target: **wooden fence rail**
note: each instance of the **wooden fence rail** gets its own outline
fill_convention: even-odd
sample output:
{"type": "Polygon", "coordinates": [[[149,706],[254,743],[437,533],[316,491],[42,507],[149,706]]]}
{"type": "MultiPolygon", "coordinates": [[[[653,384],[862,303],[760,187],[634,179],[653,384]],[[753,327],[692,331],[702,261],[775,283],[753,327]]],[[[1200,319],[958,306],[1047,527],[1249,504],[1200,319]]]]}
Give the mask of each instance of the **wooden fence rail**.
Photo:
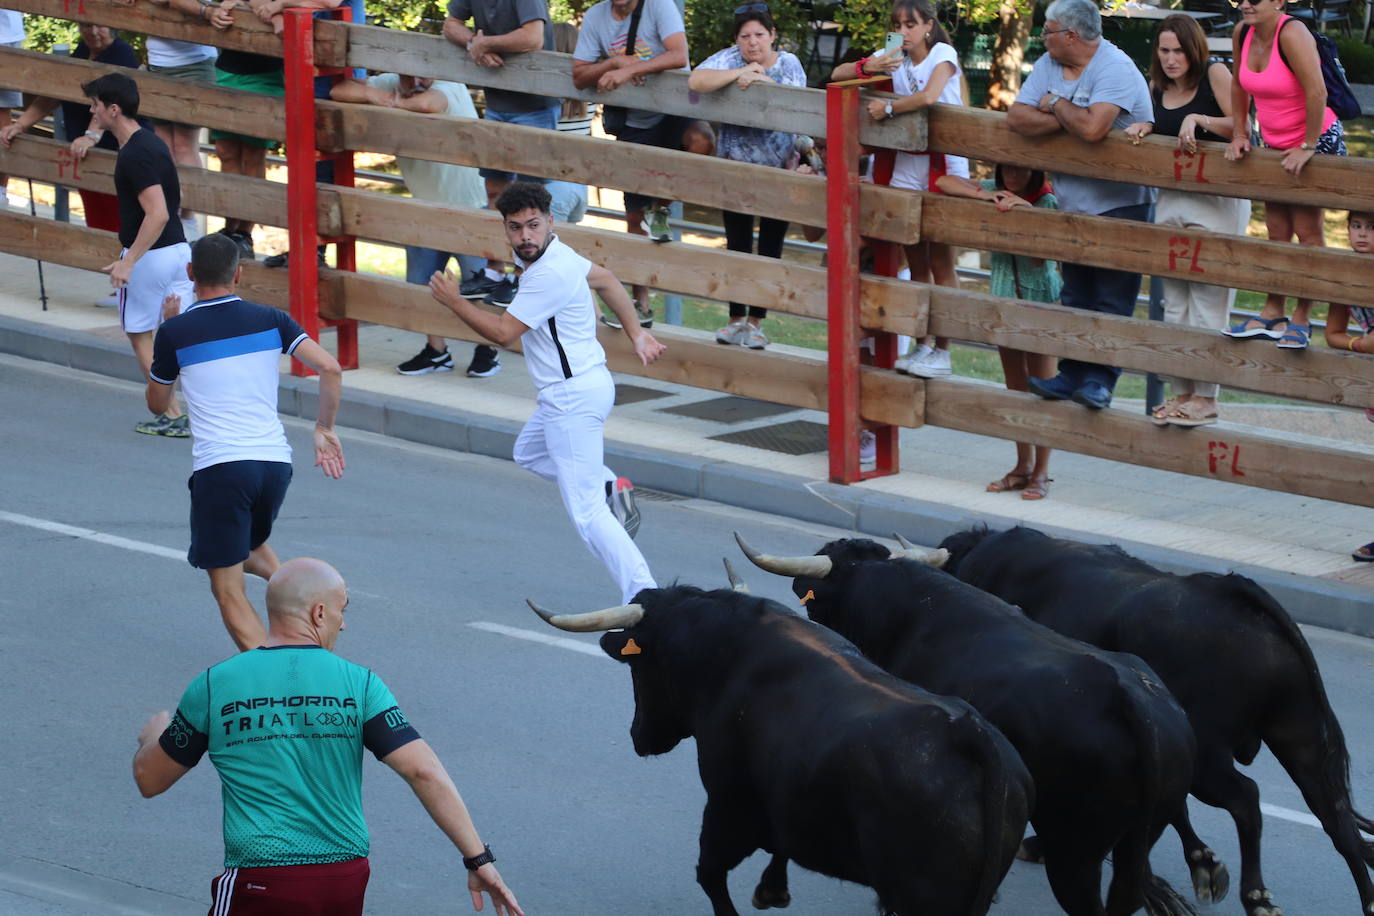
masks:
{"type": "MultiPolygon", "coordinates": [[[[891,333],[932,333],[1331,403],[1374,408],[1374,365],[1365,357],[1319,349],[1293,354],[1224,339],[1213,333],[866,276],[861,281],[861,326],[891,333]]],[[[1350,450],[1309,447],[1262,434],[1161,429],[1122,411],[1089,412],[961,379],[925,382],[867,366],[860,371],[860,415],[868,424],[935,425],[1049,445],[1106,458],[1374,507],[1374,493],[1360,487],[1368,459],[1350,450]]],[[[866,186],[861,190],[861,232],[897,243],[922,239],[1360,304],[1374,281],[1374,263],[1363,256],[1073,214],[995,210],[979,202],[866,186]]],[[[466,165],[488,165],[748,211],[808,224],[825,223],[825,181],[778,170],[508,125],[325,102],[317,105],[316,132],[320,148],[386,152],[466,165]]],[[[1163,141],[1134,146],[1116,138],[1092,146],[1067,138],[1028,140],[1009,133],[1001,116],[940,107],[931,116],[930,148],[1092,175],[1109,172],[1141,183],[1241,196],[1374,207],[1374,163],[1320,161],[1295,182],[1282,174],[1271,151],[1221,167],[1212,147],[1196,159],[1182,160],[1163,141]]],[[[692,295],[747,302],[813,318],[827,316],[827,270],[686,245],[656,247],[644,239],[593,229],[562,227],[562,237],[625,280],[692,295]]],[[[764,355],[716,346],[709,334],[664,327],[669,354],[648,369],[639,365],[620,334],[602,333],[611,369],[818,410],[828,409],[828,376],[825,356],[774,350],[764,355]]],[[[441,38],[320,21],[314,47],[320,65],[368,66],[566,97],[590,97],[572,89],[567,56],[541,53],[513,56],[496,72],[478,68],[441,38]]],[[[508,254],[498,222],[486,211],[449,207],[348,188],[318,185],[320,232],[498,256],[508,254]]],[[[658,110],[819,135],[825,133],[824,92],[765,87],[692,98],[683,74],[660,74],[646,86],[620,91],[617,100],[658,110]]],[[[466,340],[479,337],[415,284],[324,268],[316,307],[323,318],[360,320],[466,340]]],[[[138,75],[147,114],[210,126],[273,138],[285,137],[285,106],[273,98],[138,75]]],[[[90,270],[106,264],[117,246],[114,235],[11,213],[0,217],[0,250],[90,270]]],[[[160,8],[128,8],[111,0],[78,0],[77,16],[106,24],[261,53],[280,53],[280,41],[254,19],[221,34],[160,8]]],[[[291,223],[284,185],[195,169],[183,171],[183,202],[194,209],[276,225],[291,223]]],[[[26,137],[0,152],[0,172],[111,192],[113,155],[97,151],[78,167],[60,144],[26,137]]],[[[0,48],[0,85],[80,102],[79,85],[106,67],[0,48]]],[[[926,143],[924,117],[865,125],[865,141],[914,150],[926,143]]],[[[285,308],[291,298],[286,273],[248,264],[242,289],[247,297],[285,308]]],[[[19,10],[60,15],[55,0],[9,0],[19,10]]]]}

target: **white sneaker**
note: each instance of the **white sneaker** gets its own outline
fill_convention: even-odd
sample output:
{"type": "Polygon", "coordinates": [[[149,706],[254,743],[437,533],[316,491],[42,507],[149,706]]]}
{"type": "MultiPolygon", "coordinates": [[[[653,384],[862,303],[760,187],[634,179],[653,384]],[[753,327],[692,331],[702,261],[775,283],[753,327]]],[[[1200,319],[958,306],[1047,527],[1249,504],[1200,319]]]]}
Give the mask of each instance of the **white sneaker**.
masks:
{"type": "Polygon", "coordinates": [[[861,464],[876,464],[876,434],[867,429],[861,429],[859,433],[859,459],[861,464]]]}
{"type": "Polygon", "coordinates": [[[741,342],[743,346],[753,350],[763,350],[770,343],[770,339],[757,327],[751,324],[746,323],[741,342]]]}
{"type": "Polygon", "coordinates": [[[928,345],[920,344],[917,348],[906,356],[895,361],[893,368],[900,373],[909,374],[911,366],[927,358],[933,352],[933,348],[928,345]]]}
{"type": "Polygon", "coordinates": [[[907,374],[922,378],[941,378],[952,375],[950,355],[948,349],[930,349],[928,353],[912,359],[907,368],[907,374]]]}
{"type": "Polygon", "coordinates": [[[716,335],[716,342],[723,345],[742,344],[745,338],[747,321],[742,317],[735,320],[731,320],[727,325],[717,330],[716,335]]]}

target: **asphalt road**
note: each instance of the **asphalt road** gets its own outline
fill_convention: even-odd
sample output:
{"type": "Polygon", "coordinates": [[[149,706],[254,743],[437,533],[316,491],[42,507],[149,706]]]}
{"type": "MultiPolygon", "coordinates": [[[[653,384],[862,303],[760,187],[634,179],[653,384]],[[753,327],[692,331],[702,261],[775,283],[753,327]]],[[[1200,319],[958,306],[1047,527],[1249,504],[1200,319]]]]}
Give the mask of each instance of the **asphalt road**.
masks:
{"type": "MultiPolygon", "coordinates": [[[[296,476],[272,541],[282,556],[315,555],[333,562],[350,581],[351,603],[339,652],[378,671],[455,776],[504,875],[530,914],[700,914],[710,910],[693,877],[702,796],[691,741],[661,759],[636,758],[627,736],[633,701],[627,672],[600,654],[592,637],[564,637],[539,622],[522,604],[527,596],[555,609],[580,610],[617,602],[610,578],[579,543],[552,486],[504,462],[343,431],[349,469],[343,481],[329,481],[310,466],[306,425],[287,425],[297,455],[296,476]]],[[[231,652],[203,575],[185,563],[189,443],[134,435],[130,427],[143,416],[140,389],[127,384],[0,355],[0,411],[6,419],[0,450],[0,684],[9,723],[0,750],[0,913],[203,913],[222,860],[217,780],[207,759],[163,797],[139,798],[128,770],[137,731],[150,712],[173,706],[190,677],[231,652]]],[[[462,865],[399,778],[369,761],[364,795],[373,840],[369,914],[467,912],[462,865]]],[[[809,553],[838,531],[700,501],[644,500],[640,544],[661,582],[723,585],[720,557],[734,554],[733,529],[770,552],[809,553]]],[[[1266,802],[1265,873],[1276,900],[1288,914],[1354,914],[1359,908],[1349,874],[1282,771],[1266,753],[1251,769],[1266,802]]],[[[1358,808],[1374,812],[1374,642],[1307,629],[1351,747],[1358,808]]],[[[793,869],[793,914],[870,914],[869,890],[793,869]]],[[[1038,867],[1016,864],[993,912],[1037,915],[1057,912],[1038,867]]],[[[1234,831],[1226,816],[1194,803],[1195,825],[1240,876],[1234,831]]],[[[1168,833],[1155,853],[1156,870],[1181,890],[1189,885],[1177,842],[1168,833]]],[[[765,862],[761,853],[736,870],[730,884],[742,909],[765,862]]],[[[753,591],[794,604],[785,582],[748,567],[753,591]]],[[[1241,913],[1235,894],[1209,912],[1241,913]]]]}

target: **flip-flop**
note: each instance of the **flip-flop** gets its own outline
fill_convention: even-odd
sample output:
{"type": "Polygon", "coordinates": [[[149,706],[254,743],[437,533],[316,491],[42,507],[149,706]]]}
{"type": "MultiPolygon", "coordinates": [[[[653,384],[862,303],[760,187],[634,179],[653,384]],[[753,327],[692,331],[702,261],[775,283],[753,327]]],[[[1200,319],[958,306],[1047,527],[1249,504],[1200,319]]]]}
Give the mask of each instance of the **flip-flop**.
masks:
{"type": "Polygon", "coordinates": [[[1021,494],[1021,499],[1031,501],[1041,500],[1047,497],[1049,486],[1053,479],[1045,477],[1030,477],[1026,487],[1021,494]]]}
{"type": "Polygon", "coordinates": [[[1162,427],[1168,425],[1168,418],[1179,406],[1182,402],[1182,396],[1175,396],[1165,401],[1159,405],[1151,412],[1150,416],[1151,422],[1158,426],[1162,427]]]}
{"type": "Polygon", "coordinates": [[[1282,334],[1277,343],[1277,348],[1300,350],[1307,349],[1311,333],[1311,325],[1290,324],[1288,329],[1282,334]]]}
{"type": "Polygon", "coordinates": [[[989,483],[986,487],[986,492],[994,493],[1007,492],[1026,489],[1030,480],[1030,474],[1014,471],[1006,474],[1000,480],[989,483]]]}
{"type": "Polygon", "coordinates": [[[1274,340],[1278,339],[1283,335],[1274,329],[1275,325],[1281,323],[1288,324],[1290,320],[1285,317],[1266,319],[1256,317],[1243,319],[1237,323],[1220,331],[1223,335],[1237,339],[1248,339],[1256,337],[1263,337],[1274,340]],[[1251,322],[1258,322],[1260,326],[1256,327],[1250,327],[1251,322]]]}
{"type": "Polygon", "coordinates": [[[1206,414],[1195,412],[1201,409],[1192,407],[1195,402],[1191,401],[1176,406],[1166,418],[1166,424],[1188,428],[1214,424],[1218,421],[1218,415],[1215,410],[1206,414]]]}

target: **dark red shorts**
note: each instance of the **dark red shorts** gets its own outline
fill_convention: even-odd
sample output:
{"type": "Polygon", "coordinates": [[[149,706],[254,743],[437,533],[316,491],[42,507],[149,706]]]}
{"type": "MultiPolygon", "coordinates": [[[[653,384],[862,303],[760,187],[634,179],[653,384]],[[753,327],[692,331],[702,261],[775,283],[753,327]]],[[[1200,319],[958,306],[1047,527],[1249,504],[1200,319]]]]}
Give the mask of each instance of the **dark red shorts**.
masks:
{"type": "Polygon", "coordinates": [[[330,864],[228,869],[211,881],[212,905],[206,916],[361,916],[370,869],[367,857],[330,864]]]}

